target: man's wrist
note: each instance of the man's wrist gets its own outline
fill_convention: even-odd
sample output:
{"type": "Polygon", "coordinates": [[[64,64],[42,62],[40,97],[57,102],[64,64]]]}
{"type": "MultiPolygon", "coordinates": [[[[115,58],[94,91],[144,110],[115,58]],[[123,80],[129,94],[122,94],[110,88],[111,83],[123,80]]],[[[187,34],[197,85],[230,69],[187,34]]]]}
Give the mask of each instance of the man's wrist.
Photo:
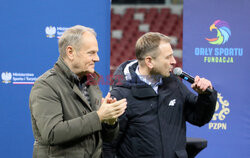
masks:
{"type": "Polygon", "coordinates": [[[109,129],[113,129],[117,127],[118,123],[118,121],[116,121],[112,122],[112,124],[108,123],[105,123],[108,121],[105,121],[103,122],[104,126],[105,127],[109,129]],[[115,124],[113,124],[113,123],[114,123],[115,124]]]}
{"type": "Polygon", "coordinates": [[[115,125],[117,121],[117,119],[113,119],[111,120],[105,120],[104,123],[108,125],[115,125]]]}

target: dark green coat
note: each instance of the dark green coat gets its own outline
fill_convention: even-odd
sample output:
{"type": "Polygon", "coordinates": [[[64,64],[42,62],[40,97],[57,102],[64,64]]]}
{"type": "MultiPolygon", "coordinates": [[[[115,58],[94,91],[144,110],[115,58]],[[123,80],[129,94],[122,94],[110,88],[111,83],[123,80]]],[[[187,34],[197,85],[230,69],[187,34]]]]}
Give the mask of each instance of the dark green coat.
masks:
{"type": "Polygon", "coordinates": [[[33,158],[99,158],[102,150],[102,139],[110,141],[117,135],[118,130],[118,126],[115,128],[109,128],[100,122],[99,118],[96,111],[100,106],[101,104],[102,93],[97,85],[90,85],[88,88],[91,104],[90,106],[80,91],[77,85],[75,84],[73,74],[60,57],[54,67],[55,68],[50,69],[40,77],[35,83],[30,94],[30,105],[32,124],[33,132],[35,139],[33,154],[33,158]]]}

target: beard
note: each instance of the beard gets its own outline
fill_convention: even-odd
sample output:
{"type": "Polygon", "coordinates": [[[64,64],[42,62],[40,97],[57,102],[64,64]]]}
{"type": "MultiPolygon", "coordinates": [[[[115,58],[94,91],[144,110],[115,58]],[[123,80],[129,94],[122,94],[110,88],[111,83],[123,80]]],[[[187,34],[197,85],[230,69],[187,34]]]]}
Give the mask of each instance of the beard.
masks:
{"type": "Polygon", "coordinates": [[[170,73],[166,71],[162,70],[164,71],[161,71],[157,68],[154,67],[154,69],[153,67],[150,73],[151,76],[155,76],[156,78],[163,77],[169,77],[170,75],[170,73]]]}
{"type": "Polygon", "coordinates": [[[157,68],[153,68],[150,73],[150,77],[156,81],[157,81],[161,78],[166,76],[160,72],[157,68]]]}

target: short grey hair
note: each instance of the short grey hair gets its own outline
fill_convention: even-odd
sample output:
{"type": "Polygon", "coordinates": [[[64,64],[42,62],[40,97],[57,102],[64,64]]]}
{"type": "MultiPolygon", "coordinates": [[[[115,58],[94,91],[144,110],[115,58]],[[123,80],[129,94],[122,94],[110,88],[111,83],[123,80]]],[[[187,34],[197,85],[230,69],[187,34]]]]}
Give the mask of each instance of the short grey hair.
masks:
{"type": "Polygon", "coordinates": [[[59,47],[60,56],[63,57],[65,57],[66,53],[66,48],[69,46],[75,47],[73,48],[77,51],[79,51],[81,49],[82,35],[86,32],[88,31],[89,32],[96,36],[96,31],[95,33],[94,29],[80,25],[75,25],[75,26],[68,28],[63,34],[60,38],[58,43],[59,47]]]}
{"type": "Polygon", "coordinates": [[[153,56],[151,57],[156,58],[158,54],[158,49],[161,41],[168,43],[170,43],[170,38],[167,36],[163,34],[156,32],[149,32],[147,33],[146,33],[139,38],[136,43],[135,49],[136,55],[136,59],[137,57],[138,61],[142,61],[147,55],[153,56]]]}

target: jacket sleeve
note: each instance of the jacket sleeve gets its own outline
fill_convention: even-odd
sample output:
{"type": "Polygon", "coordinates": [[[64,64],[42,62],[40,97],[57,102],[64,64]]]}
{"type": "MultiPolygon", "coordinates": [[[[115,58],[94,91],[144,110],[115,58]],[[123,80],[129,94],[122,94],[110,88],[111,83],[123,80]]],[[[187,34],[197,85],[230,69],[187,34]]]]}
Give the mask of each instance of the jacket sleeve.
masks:
{"type": "Polygon", "coordinates": [[[214,89],[213,93],[209,94],[199,94],[198,96],[189,91],[186,86],[182,83],[181,84],[182,88],[185,98],[184,111],[186,120],[190,123],[197,126],[202,126],[209,122],[211,119],[214,113],[217,99],[217,93],[214,89]]]}
{"type": "MultiPolygon", "coordinates": [[[[118,118],[119,126],[119,132],[117,138],[115,139],[111,142],[105,142],[104,140],[103,146],[103,150],[102,157],[105,158],[116,158],[117,150],[119,147],[121,141],[124,135],[123,133],[125,132],[127,125],[127,121],[128,121],[127,117],[127,113],[128,107],[127,108],[123,114],[118,118]]],[[[111,96],[119,100],[124,98],[119,91],[115,88],[116,89],[111,90],[111,96]]]]}
{"type": "Polygon", "coordinates": [[[49,144],[54,145],[62,143],[86,136],[102,129],[101,123],[98,116],[96,112],[91,112],[85,115],[66,121],[63,119],[63,115],[61,103],[60,99],[55,90],[46,82],[43,80],[41,80],[35,84],[31,91],[30,98],[30,108],[33,120],[35,120],[34,124],[38,130],[39,134],[37,134],[42,136],[42,141],[49,144]]]}
{"type": "Polygon", "coordinates": [[[101,131],[102,135],[103,141],[107,142],[111,142],[118,136],[119,128],[119,124],[117,121],[114,125],[110,125],[103,123],[102,124],[102,133],[101,131]]]}

